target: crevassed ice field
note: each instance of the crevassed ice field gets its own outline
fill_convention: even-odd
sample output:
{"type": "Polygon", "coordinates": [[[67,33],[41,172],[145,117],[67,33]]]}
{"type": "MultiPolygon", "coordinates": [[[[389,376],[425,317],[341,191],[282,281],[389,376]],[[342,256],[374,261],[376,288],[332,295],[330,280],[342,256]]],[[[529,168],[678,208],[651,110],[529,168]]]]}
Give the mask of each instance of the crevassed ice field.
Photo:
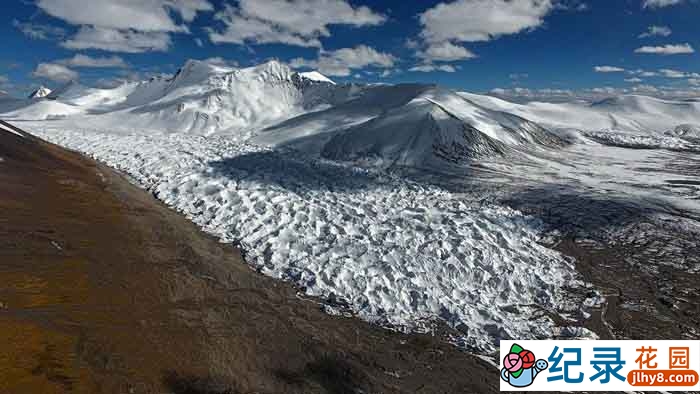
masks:
{"type": "MultiPolygon", "coordinates": [[[[543,218],[520,211],[547,193],[564,192],[578,196],[581,202],[567,207],[588,233],[626,234],[626,222],[598,218],[584,202],[600,197],[643,207],[660,221],[670,221],[687,233],[700,235],[700,181],[700,101],[664,101],[642,96],[624,96],[593,103],[543,103],[515,104],[492,97],[456,92],[430,85],[337,85],[318,73],[297,73],[276,62],[239,70],[189,60],[174,77],[126,84],[114,89],[94,89],[72,84],[41,99],[0,101],[0,116],[47,140],[87,154],[125,173],[160,199],[226,243],[240,243],[248,263],[265,274],[293,282],[307,295],[322,297],[331,313],[354,313],[364,319],[399,330],[428,331],[441,321],[459,330],[458,344],[479,350],[493,350],[501,338],[540,338],[556,336],[596,336],[582,327],[591,307],[604,300],[600,291],[582,279],[572,259],[553,249],[557,233],[543,218]]],[[[696,258],[673,260],[689,273],[700,271],[696,258]]]]}

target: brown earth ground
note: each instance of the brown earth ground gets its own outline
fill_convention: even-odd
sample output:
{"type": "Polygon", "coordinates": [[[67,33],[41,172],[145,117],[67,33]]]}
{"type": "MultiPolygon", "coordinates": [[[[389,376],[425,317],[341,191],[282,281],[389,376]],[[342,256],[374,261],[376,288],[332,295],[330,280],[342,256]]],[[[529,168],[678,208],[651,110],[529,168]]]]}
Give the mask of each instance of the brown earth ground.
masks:
{"type": "Polygon", "coordinates": [[[31,137],[21,138],[0,130],[0,345],[0,393],[392,393],[396,392],[427,393],[497,392],[498,370],[480,359],[428,335],[405,335],[374,327],[358,319],[326,315],[315,300],[302,299],[290,285],[265,277],[247,267],[236,248],[221,244],[115,172],[94,161],[31,137]]]}

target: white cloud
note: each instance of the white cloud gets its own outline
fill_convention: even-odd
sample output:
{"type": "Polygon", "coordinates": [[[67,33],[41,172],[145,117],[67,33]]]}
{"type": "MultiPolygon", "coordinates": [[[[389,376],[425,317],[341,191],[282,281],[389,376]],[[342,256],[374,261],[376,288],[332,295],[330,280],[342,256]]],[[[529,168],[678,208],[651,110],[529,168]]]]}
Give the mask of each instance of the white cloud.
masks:
{"type": "Polygon", "coordinates": [[[619,67],[611,66],[595,66],[593,71],[600,73],[610,73],[623,72],[626,70],[624,69],[619,67]]]}
{"type": "Polygon", "coordinates": [[[380,25],[386,21],[386,17],[365,6],[355,7],[345,0],[240,0],[237,7],[226,5],[223,10],[215,15],[215,19],[222,22],[225,26],[224,30],[208,29],[210,40],[215,43],[231,43],[240,44],[249,43],[258,44],[279,43],[307,47],[321,47],[320,38],[330,36],[329,25],[344,25],[356,27],[380,25]]]}
{"type": "Polygon", "coordinates": [[[656,54],[665,55],[686,54],[690,54],[695,52],[691,45],[687,43],[683,43],[685,44],[681,44],[658,46],[645,46],[638,48],[634,51],[635,53],[656,54]]]}
{"type": "Polygon", "coordinates": [[[679,79],[684,78],[700,78],[700,73],[692,73],[686,72],[670,69],[660,69],[659,72],[662,76],[669,78],[679,79]]]}
{"type": "Polygon", "coordinates": [[[544,22],[544,17],[552,11],[555,7],[552,0],[459,0],[449,3],[440,3],[420,14],[420,23],[422,27],[421,37],[430,43],[449,41],[465,42],[488,41],[503,35],[514,34],[541,26],[544,22]]]}
{"type": "Polygon", "coordinates": [[[173,19],[173,14],[179,15],[180,20],[185,23],[192,22],[199,12],[212,11],[214,7],[206,0],[125,0],[121,1],[105,0],[37,0],[36,5],[48,14],[80,28],[76,35],[63,42],[62,46],[71,49],[99,49],[107,51],[135,53],[150,51],[164,51],[169,48],[171,40],[169,33],[176,32],[189,32],[188,27],[173,19]]]}
{"type": "Polygon", "coordinates": [[[452,43],[446,41],[439,43],[430,43],[426,50],[417,52],[417,56],[428,62],[435,61],[452,61],[475,58],[477,56],[467,49],[461,46],[452,44],[452,43]]]}
{"type": "Polygon", "coordinates": [[[0,75],[0,85],[4,85],[5,84],[10,81],[9,80],[8,77],[4,75],[0,75]]]}
{"type": "Polygon", "coordinates": [[[381,68],[390,68],[394,66],[396,59],[393,55],[377,51],[373,48],[365,45],[359,45],[353,48],[344,48],[333,51],[325,51],[319,52],[318,58],[314,60],[309,60],[301,58],[296,58],[291,60],[290,65],[294,68],[308,68],[315,69],[324,74],[331,76],[349,76],[354,69],[361,69],[370,66],[381,68]]]}
{"type": "Polygon", "coordinates": [[[195,44],[199,47],[203,47],[204,45],[203,40],[199,38],[195,38],[194,40],[195,44]]]}
{"type": "Polygon", "coordinates": [[[238,62],[237,62],[233,60],[228,60],[221,57],[209,57],[211,58],[204,59],[201,61],[215,66],[228,67],[238,67],[238,62]]]}
{"type": "Polygon", "coordinates": [[[553,89],[549,88],[541,89],[533,89],[518,87],[513,88],[495,88],[490,91],[491,94],[512,99],[539,100],[550,100],[554,101],[559,100],[569,100],[576,95],[573,91],[565,89],[553,89]]]}
{"type": "Polygon", "coordinates": [[[66,48],[79,50],[84,49],[98,49],[115,52],[138,53],[153,51],[165,51],[171,46],[171,39],[169,34],[162,32],[142,32],[131,30],[118,30],[106,28],[94,27],[82,27],[73,37],[61,44],[66,48]]]}
{"type": "Polygon", "coordinates": [[[654,77],[659,76],[657,72],[650,71],[646,71],[642,69],[639,69],[635,70],[629,70],[627,71],[629,74],[636,75],[636,76],[648,78],[649,77],[654,77]]]}
{"type": "Polygon", "coordinates": [[[696,86],[700,86],[700,78],[690,78],[692,79],[688,79],[688,83],[691,85],[696,86]]]}
{"type": "Polygon", "coordinates": [[[292,31],[286,30],[272,24],[256,19],[243,17],[232,7],[227,5],[224,11],[217,14],[215,18],[221,21],[227,26],[223,33],[212,29],[208,29],[210,41],[216,44],[225,43],[229,43],[242,45],[246,43],[263,44],[279,43],[282,44],[306,47],[322,47],[320,40],[315,36],[304,37],[292,31]]]}
{"type": "Polygon", "coordinates": [[[659,26],[653,25],[649,26],[646,32],[639,35],[638,38],[644,38],[656,36],[666,37],[671,35],[672,31],[669,27],[665,26],[659,26]]]}
{"type": "Polygon", "coordinates": [[[623,80],[626,82],[631,83],[638,83],[643,82],[643,80],[639,78],[635,77],[631,78],[627,78],[623,80]]]}
{"type": "MultiPolygon", "coordinates": [[[[648,94],[651,95],[659,93],[659,89],[655,86],[649,85],[640,84],[632,87],[631,90],[632,93],[648,94]]],[[[615,94],[619,94],[616,90],[615,94]]]]}
{"type": "Polygon", "coordinates": [[[60,82],[64,82],[78,79],[79,76],[78,73],[70,69],[63,65],[54,63],[40,63],[32,74],[35,78],[43,78],[51,80],[60,82]]]}
{"type": "Polygon", "coordinates": [[[41,40],[60,39],[65,36],[65,31],[63,28],[46,25],[32,23],[30,22],[21,22],[17,20],[13,20],[12,25],[19,30],[26,36],[32,39],[41,40]]]}
{"type": "Polygon", "coordinates": [[[658,71],[664,76],[668,78],[682,78],[687,77],[685,73],[680,71],[669,69],[662,69],[658,71]]]}
{"type": "Polygon", "coordinates": [[[186,26],[176,24],[169,11],[177,12],[185,22],[191,22],[199,11],[213,11],[213,7],[207,0],[131,0],[125,1],[103,0],[38,0],[36,5],[48,14],[74,25],[87,25],[105,28],[124,30],[131,29],[139,31],[156,32],[168,32],[187,31],[186,26]]]}
{"type": "Polygon", "coordinates": [[[410,49],[418,49],[420,46],[419,42],[416,40],[410,38],[406,39],[406,40],[404,44],[405,48],[410,49]]]}
{"type": "Polygon", "coordinates": [[[442,65],[424,64],[422,65],[418,65],[413,67],[409,69],[409,71],[416,72],[428,72],[439,71],[451,73],[456,72],[456,68],[451,65],[442,65]]]}
{"type": "Polygon", "coordinates": [[[513,80],[517,80],[526,79],[529,77],[529,74],[525,73],[511,73],[513,74],[509,74],[509,79],[513,80]]]}
{"type": "Polygon", "coordinates": [[[76,54],[74,57],[57,62],[67,66],[75,67],[96,68],[128,68],[127,63],[122,58],[117,56],[105,57],[92,57],[81,54],[76,54]]]}
{"type": "Polygon", "coordinates": [[[644,0],[643,3],[643,8],[660,8],[679,4],[683,2],[683,0],[644,0]]]}
{"type": "Polygon", "coordinates": [[[401,73],[401,70],[399,69],[385,69],[378,75],[382,78],[385,78],[395,74],[397,74],[401,73]]]}

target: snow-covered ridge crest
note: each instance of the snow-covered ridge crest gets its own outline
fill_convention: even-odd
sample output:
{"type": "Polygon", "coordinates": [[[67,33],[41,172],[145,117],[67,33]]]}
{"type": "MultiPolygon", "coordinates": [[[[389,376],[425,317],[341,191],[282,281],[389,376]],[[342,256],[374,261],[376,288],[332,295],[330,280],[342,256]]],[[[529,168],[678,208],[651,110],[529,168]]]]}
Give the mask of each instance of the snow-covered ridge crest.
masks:
{"type": "Polygon", "coordinates": [[[309,72],[305,72],[299,73],[300,76],[309,80],[321,82],[325,82],[330,83],[335,85],[336,83],[327,77],[320,73],[316,71],[311,71],[309,72]]]}
{"type": "Polygon", "coordinates": [[[40,86],[40,87],[32,92],[29,96],[30,99],[44,98],[50,95],[52,91],[48,88],[43,86],[40,86]]]}
{"type": "Polygon", "coordinates": [[[320,97],[332,97],[322,91],[333,87],[333,83],[321,80],[321,73],[312,79],[295,72],[285,64],[274,60],[253,67],[243,68],[230,67],[205,61],[188,60],[173,77],[153,79],[136,83],[130,82],[111,89],[88,88],[75,83],[71,83],[47,96],[55,103],[46,105],[27,101],[24,105],[0,110],[6,118],[20,120],[71,118],[97,126],[125,130],[134,128],[203,134],[220,133],[244,134],[286,119],[325,103],[320,97]]]}
{"type": "Polygon", "coordinates": [[[135,129],[205,135],[222,134],[235,139],[275,147],[288,147],[338,160],[354,160],[391,165],[432,166],[439,161],[457,163],[480,156],[533,147],[557,148],[571,137],[561,138],[560,129],[575,129],[575,139],[603,131],[630,133],[635,135],[661,134],[685,125],[674,137],[693,135],[682,130],[692,130],[700,124],[700,102],[660,100],[642,96],[622,96],[595,103],[540,103],[516,104],[492,97],[461,92],[424,84],[378,85],[336,84],[318,72],[296,72],[280,61],[272,60],[256,66],[241,68],[211,61],[187,60],[174,76],[127,83],[112,89],[89,88],[73,82],[47,95],[48,100],[17,100],[0,102],[0,116],[12,120],[50,120],[63,119],[93,128],[127,132],[135,129]]]}

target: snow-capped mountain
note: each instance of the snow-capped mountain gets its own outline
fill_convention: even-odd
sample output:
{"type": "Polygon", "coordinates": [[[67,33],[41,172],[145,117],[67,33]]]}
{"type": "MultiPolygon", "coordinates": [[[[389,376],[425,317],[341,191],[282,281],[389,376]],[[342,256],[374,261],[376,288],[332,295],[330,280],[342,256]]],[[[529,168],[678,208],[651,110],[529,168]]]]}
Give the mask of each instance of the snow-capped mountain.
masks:
{"type": "Polygon", "coordinates": [[[532,102],[525,104],[512,103],[499,98],[462,92],[458,92],[460,95],[485,107],[522,116],[547,128],[554,129],[576,129],[586,131],[595,131],[610,130],[614,131],[641,134],[660,134],[682,124],[689,124],[700,125],[700,102],[692,100],[665,100],[646,96],[632,95],[625,95],[609,98],[590,104],[578,101],[567,103],[556,103],[532,102]]]}
{"type": "Polygon", "coordinates": [[[217,134],[265,146],[293,148],[314,156],[384,165],[429,166],[446,162],[455,163],[528,147],[557,148],[565,143],[564,138],[586,138],[595,133],[609,130],[631,134],[687,136],[692,138],[700,121],[700,102],[662,100],[641,96],[623,96],[592,103],[540,103],[516,104],[494,97],[454,91],[427,84],[373,85],[337,84],[316,71],[297,73],[278,60],[247,68],[237,68],[203,61],[189,60],[172,77],[159,77],[139,82],[129,82],[112,89],[89,88],[72,81],[53,92],[36,92],[51,100],[29,100],[0,105],[0,114],[6,118],[20,120],[64,119],[94,128],[120,131],[146,130],[207,135],[217,134]],[[576,130],[573,137],[561,129],[576,130]]]}
{"type": "Polygon", "coordinates": [[[89,88],[73,82],[46,96],[55,102],[49,105],[37,102],[27,102],[24,108],[0,111],[6,118],[27,119],[53,119],[66,117],[79,118],[85,123],[122,129],[137,128],[164,130],[172,132],[191,132],[199,134],[224,133],[243,133],[276,123],[334,99],[334,95],[324,91],[324,86],[333,86],[332,82],[318,73],[302,75],[293,71],[284,64],[274,61],[248,68],[231,68],[200,61],[190,60],[172,78],[154,78],[146,81],[126,83],[113,89],[89,88]]]}
{"type": "Polygon", "coordinates": [[[52,93],[51,89],[47,88],[43,86],[40,86],[40,87],[32,92],[28,97],[31,99],[43,98],[48,96],[52,93]]]}
{"type": "Polygon", "coordinates": [[[335,82],[330,79],[322,74],[316,71],[312,71],[308,72],[303,72],[299,74],[302,78],[305,78],[309,80],[321,82],[325,82],[330,83],[335,85],[335,82]]]}
{"type": "Polygon", "coordinates": [[[251,140],[259,144],[291,147],[332,159],[339,160],[369,162],[380,165],[425,166],[437,165],[441,162],[459,162],[480,156],[503,153],[511,148],[523,145],[556,147],[565,143],[558,136],[534,123],[516,115],[492,110],[478,105],[448,90],[428,85],[391,85],[370,87],[358,97],[325,110],[303,115],[262,131],[251,140]]]}

